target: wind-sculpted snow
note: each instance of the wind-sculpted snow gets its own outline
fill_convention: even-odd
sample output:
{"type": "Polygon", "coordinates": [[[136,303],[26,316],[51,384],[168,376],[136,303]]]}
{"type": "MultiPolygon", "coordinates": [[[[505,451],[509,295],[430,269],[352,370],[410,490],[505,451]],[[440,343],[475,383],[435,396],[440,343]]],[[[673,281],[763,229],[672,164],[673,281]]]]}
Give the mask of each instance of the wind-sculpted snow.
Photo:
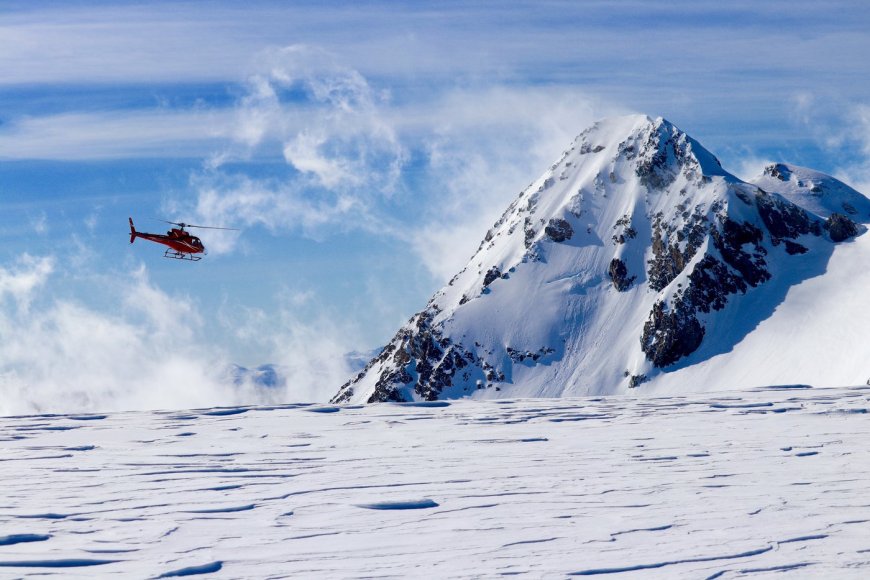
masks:
{"type": "Polygon", "coordinates": [[[817,389],[794,385],[726,393],[656,398],[619,397],[439,402],[320,407],[301,405],[112,414],[103,416],[47,415],[1,418],[0,576],[172,578],[186,576],[233,578],[391,577],[472,578],[517,575],[528,577],[603,576],[622,578],[866,578],[870,567],[870,503],[867,499],[870,387],[817,389]]]}

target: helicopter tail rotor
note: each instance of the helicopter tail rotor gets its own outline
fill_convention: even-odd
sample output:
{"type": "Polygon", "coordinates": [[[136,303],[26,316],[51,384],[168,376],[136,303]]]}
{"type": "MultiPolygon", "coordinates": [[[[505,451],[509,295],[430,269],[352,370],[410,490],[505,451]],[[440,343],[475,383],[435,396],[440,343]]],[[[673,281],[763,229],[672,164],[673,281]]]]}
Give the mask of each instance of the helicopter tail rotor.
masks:
{"type": "Polygon", "coordinates": [[[131,217],[127,219],[129,219],[130,231],[130,243],[132,244],[137,236],[137,232],[136,231],[131,217]]]}

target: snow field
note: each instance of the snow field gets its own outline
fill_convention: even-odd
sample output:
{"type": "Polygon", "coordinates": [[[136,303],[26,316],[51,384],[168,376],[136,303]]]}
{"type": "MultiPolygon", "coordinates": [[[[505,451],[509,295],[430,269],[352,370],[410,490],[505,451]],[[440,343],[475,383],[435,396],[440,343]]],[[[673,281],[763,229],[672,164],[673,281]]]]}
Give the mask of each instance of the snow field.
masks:
{"type": "Polygon", "coordinates": [[[469,401],[336,407],[292,405],[167,412],[12,417],[1,419],[0,578],[34,574],[64,577],[167,577],[196,574],[219,578],[322,577],[491,577],[508,573],[537,578],[572,575],[654,578],[824,577],[865,578],[870,564],[870,504],[867,500],[870,391],[867,387],[820,389],[775,387],[742,392],[651,398],[618,397],[552,400],[469,401]]]}

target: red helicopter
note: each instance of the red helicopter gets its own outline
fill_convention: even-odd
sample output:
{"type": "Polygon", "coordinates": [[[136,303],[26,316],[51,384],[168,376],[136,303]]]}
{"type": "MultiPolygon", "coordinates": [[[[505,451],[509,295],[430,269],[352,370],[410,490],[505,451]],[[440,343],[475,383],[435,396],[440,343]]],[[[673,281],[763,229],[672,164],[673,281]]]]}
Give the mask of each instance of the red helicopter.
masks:
{"type": "Polygon", "coordinates": [[[237,228],[230,228],[202,226],[173,222],[165,222],[179,227],[168,230],[167,235],[140,232],[136,231],[132,218],[129,218],[130,232],[130,244],[134,242],[137,237],[164,245],[168,247],[163,257],[191,261],[198,261],[203,257],[195,254],[205,254],[206,250],[200,239],[187,232],[185,228],[232,230],[237,231],[237,228]]]}

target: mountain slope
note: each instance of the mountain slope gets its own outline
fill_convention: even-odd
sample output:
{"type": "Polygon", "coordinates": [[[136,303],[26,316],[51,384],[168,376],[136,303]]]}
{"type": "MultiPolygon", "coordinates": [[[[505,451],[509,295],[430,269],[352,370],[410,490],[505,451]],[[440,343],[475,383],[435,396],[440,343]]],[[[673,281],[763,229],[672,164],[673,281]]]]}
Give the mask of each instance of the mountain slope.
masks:
{"type": "Polygon", "coordinates": [[[743,182],[723,169],[713,154],[666,120],[633,115],[602,121],[580,134],[554,165],[520,194],[486,236],[471,261],[410,320],[376,358],[335,396],[334,402],[394,401],[461,397],[548,396],[617,393],[634,387],[663,388],[678,375],[731,351],[782,303],[791,287],[823,273],[838,241],[850,239],[864,231],[853,219],[865,220],[869,212],[863,196],[827,176],[781,165],[790,175],[785,181],[772,174],[755,184],[743,182]],[[822,202],[804,209],[797,204],[819,185],[829,193],[822,202]]]}

